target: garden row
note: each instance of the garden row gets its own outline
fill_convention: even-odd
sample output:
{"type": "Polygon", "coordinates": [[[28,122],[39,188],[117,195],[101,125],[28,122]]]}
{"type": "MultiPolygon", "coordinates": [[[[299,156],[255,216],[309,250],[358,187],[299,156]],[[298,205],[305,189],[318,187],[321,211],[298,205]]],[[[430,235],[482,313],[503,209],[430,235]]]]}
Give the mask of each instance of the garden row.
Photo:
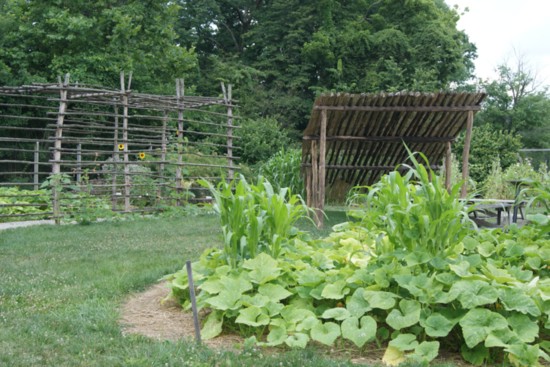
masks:
{"type": "MultiPolygon", "coordinates": [[[[336,226],[328,237],[314,240],[306,233],[298,232],[293,225],[296,219],[309,213],[299,197],[284,189],[276,190],[265,179],[251,185],[243,179],[210,187],[216,199],[215,207],[221,218],[224,245],[223,249],[207,249],[193,267],[199,309],[207,310],[202,329],[203,338],[212,338],[224,332],[236,332],[261,345],[304,348],[311,341],[331,346],[337,343],[352,343],[359,349],[372,342],[385,348],[383,360],[387,365],[397,365],[407,360],[427,364],[443,350],[460,352],[464,359],[476,365],[501,362],[519,366],[537,366],[542,359],[549,360],[550,300],[550,220],[547,213],[531,216],[529,225],[493,230],[478,230],[458,198],[459,183],[448,193],[440,181],[411,155],[414,165],[405,175],[394,170],[371,188],[357,188],[351,198],[350,221],[336,226]]],[[[166,277],[171,283],[173,293],[185,307],[189,307],[187,272],[183,270],[166,277]]],[[[550,204],[550,190],[532,182],[534,197],[542,204],[550,204]]]]}

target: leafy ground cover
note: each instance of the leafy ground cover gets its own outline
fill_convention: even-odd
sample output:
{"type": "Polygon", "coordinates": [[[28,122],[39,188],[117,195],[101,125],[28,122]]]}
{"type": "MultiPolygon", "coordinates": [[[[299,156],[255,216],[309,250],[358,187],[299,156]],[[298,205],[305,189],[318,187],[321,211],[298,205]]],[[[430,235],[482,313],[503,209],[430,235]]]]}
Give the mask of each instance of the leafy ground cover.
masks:
{"type": "MultiPolygon", "coordinates": [[[[436,358],[441,349],[459,351],[464,359],[476,365],[497,364],[519,366],[537,366],[543,360],[549,361],[550,297],[550,238],[547,215],[532,216],[533,223],[520,228],[511,227],[506,231],[476,230],[463,204],[458,199],[460,184],[447,191],[438,177],[410,156],[415,166],[404,175],[395,170],[372,187],[358,190],[354,198],[356,220],[336,226],[334,233],[322,239],[316,239],[289,229],[275,252],[266,250],[251,256],[240,256],[237,261],[228,261],[227,249],[207,249],[194,265],[194,276],[199,291],[197,302],[199,307],[209,312],[203,324],[204,338],[213,338],[228,329],[248,337],[248,342],[262,345],[304,348],[313,342],[331,346],[353,343],[360,351],[369,341],[385,348],[383,362],[394,367],[408,361],[425,366],[436,358]]],[[[227,204],[246,200],[247,192],[227,191],[222,187],[214,191],[217,211],[225,213],[236,206],[227,204]]],[[[173,294],[188,306],[187,273],[183,270],[167,277],[172,283],[173,294]]],[[[232,239],[241,245],[240,254],[248,254],[246,232],[240,225],[253,222],[240,220],[235,228],[228,220],[222,221],[225,233],[241,233],[242,237],[232,239]]],[[[242,206],[242,211],[229,214],[239,218],[252,218],[263,208],[261,201],[242,206]]],[[[272,195],[294,200],[284,192],[274,193],[265,182],[260,182],[253,191],[269,190],[272,195]]],[[[277,228],[277,218],[269,217],[277,228]]]]}
{"type": "MultiPolygon", "coordinates": [[[[186,218],[138,219],[130,221],[93,223],[89,225],[41,226],[0,231],[0,366],[215,366],[352,366],[349,362],[325,358],[315,347],[297,351],[284,351],[276,355],[264,355],[250,349],[223,352],[199,346],[190,341],[162,342],[135,335],[123,336],[118,322],[120,305],[129,293],[142,290],[166,274],[176,271],[186,259],[196,260],[205,248],[222,246],[218,217],[201,215],[186,218]]],[[[329,225],[340,221],[345,217],[342,212],[329,213],[329,225]]],[[[302,229],[313,229],[306,220],[300,225],[302,229]]]]}

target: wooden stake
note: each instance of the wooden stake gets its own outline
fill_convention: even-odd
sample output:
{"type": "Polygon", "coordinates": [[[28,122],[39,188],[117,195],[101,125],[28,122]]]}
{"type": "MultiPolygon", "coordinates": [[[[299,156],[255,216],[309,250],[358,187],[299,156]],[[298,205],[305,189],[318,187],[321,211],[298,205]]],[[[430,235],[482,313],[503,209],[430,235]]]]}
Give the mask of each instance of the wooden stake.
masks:
{"type": "Polygon", "coordinates": [[[77,162],[76,173],[76,180],[79,185],[81,181],[82,169],[82,144],[78,143],[80,144],[77,144],[77,149],[76,158],[77,162]]]}
{"type": "Polygon", "coordinates": [[[39,188],[39,156],[40,142],[37,141],[35,144],[34,159],[34,190],[38,190],[39,188]]]}
{"type": "Polygon", "coordinates": [[[119,152],[118,146],[119,142],[118,138],[119,132],[118,133],[119,125],[118,107],[115,103],[114,107],[115,115],[114,125],[113,146],[113,151],[112,160],[113,164],[112,183],[111,197],[112,203],[112,209],[114,212],[117,208],[117,177],[119,156],[118,152],[119,152]]]}
{"type": "Polygon", "coordinates": [[[452,164],[452,153],[451,146],[452,146],[451,142],[447,142],[446,144],[445,161],[445,185],[446,189],[450,192],[451,188],[452,164]]]}
{"type": "Polygon", "coordinates": [[[196,341],[200,344],[201,342],[200,327],[198,317],[198,313],[196,303],[195,291],[193,278],[191,262],[186,260],[186,266],[188,277],[188,281],[190,297],[192,309],[194,324],[196,341]]]}
{"type": "Polygon", "coordinates": [[[462,169],[462,173],[463,185],[461,189],[461,198],[465,198],[467,195],[467,188],[469,176],[469,155],[471,142],[471,138],[473,125],[473,118],[474,114],[473,111],[468,111],[467,121],[466,134],[464,144],[463,154],[462,169]]]}

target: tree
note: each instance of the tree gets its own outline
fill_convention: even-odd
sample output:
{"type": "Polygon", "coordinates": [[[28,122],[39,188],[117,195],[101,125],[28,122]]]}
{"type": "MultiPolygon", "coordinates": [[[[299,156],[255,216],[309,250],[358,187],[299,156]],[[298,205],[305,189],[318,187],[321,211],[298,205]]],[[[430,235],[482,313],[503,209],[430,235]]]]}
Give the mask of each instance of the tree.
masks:
{"type": "Polygon", "coordinates": [[[505,63],[498,66],[498,78],[493,81],[482,82],[481,86],[485,88],[487,95],[482,111],[478,114],[476,122],[481,125],[487,125],[495,129],[511,132],[517,132],[520,136],[524,147],[531,148],[543,148],[550,147],[550,101],[547,88],[541,88],[536,79],[536,75],[520,56],[513,67],[505,63]]]}
{"type": "Polygon", "coordinates": [[[216,88],[220,78],[232,79],[232,75],[219,75],[224,65],[232,65],[227,70],[247,70],[234,73],[239,79],[238,89],[243,112],[251,117],[264,116],[276,117],[285,127],[301,130],[306,124],[315,94],[322,91],[368,92],[407,90],[433,91],[448,87],[452,82],[461,83],[471,76],[475,48],[464,33],[456,29],[458,14],[441,0],[367,0],[353,1],[331,0],[211,0],[200,2],[189,0],[179,0],[182,9],[178,32],[182,43],[188,45],[196,44],[196,51],[199,59],[201,84],[216,88]]]}
{"type": "Polygon", "coordinates": [[[118,88],[118,75],[121,70],[134,71],[134,89],[157,91],[169,87],[172,92],[173,79],[194,71],[196,59],[192,51],[175,43],[174,25],[177,19],[178,8],[172,1],[143,1],[133,0],[121,2],[114,0],[89,1],[79,0],[39,1],[5,0],[0,2],[0,85],[27,83],[31,81],[51,81],[68,72],[72,75],[72,80],[90,84],[101,84],[118,88]]]}

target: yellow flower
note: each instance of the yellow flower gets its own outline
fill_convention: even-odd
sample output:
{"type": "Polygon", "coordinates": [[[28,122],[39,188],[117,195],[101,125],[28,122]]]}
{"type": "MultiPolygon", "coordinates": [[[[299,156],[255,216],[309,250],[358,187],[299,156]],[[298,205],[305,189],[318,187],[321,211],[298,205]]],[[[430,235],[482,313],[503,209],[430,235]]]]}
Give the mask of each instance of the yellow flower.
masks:
{"type": "Polygon", "coordinates": [[[145,158],[145,154],[144,152],[140,152],[138,155],[139,159],[142,160],[145,158]]]}
{"type": "Polygon", "coordinates": [[[119,144],[118,147],[119,151],[123,151],[124,149],[124,144],[119,144]]]}

